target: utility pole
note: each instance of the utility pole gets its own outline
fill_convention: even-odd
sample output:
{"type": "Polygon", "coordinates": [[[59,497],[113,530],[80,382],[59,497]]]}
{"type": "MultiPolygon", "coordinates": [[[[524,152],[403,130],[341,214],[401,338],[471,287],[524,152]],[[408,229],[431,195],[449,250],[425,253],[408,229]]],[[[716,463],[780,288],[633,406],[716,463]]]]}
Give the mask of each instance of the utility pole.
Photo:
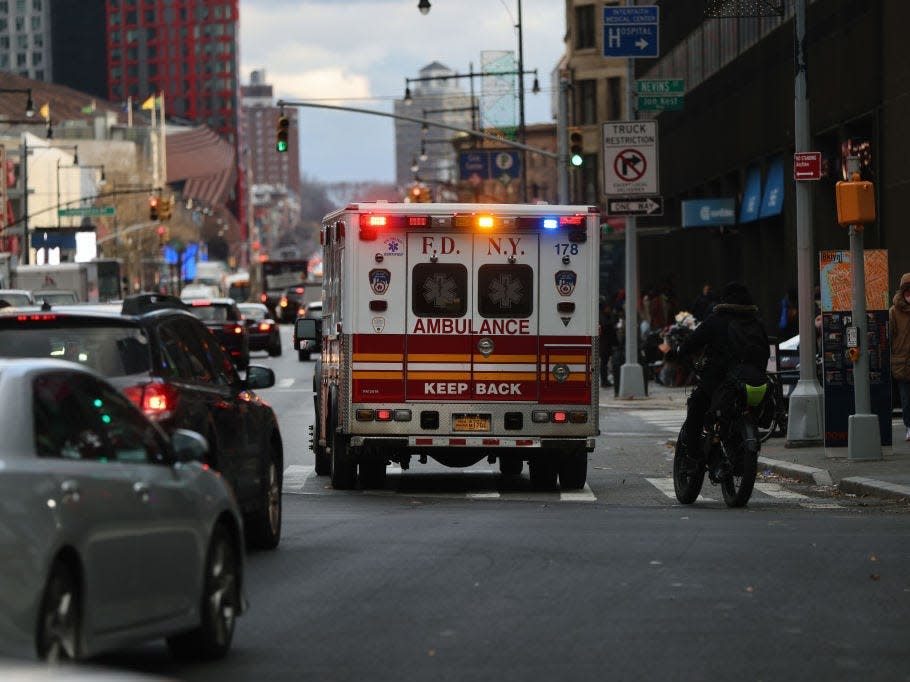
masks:
{"type": "MultiPolygon", "coordinates": [[[[794,447],[820,445],[823,441],[823,395],[815,373],[815,360],[816,346],[813,275],[816,265],[813,241],[812,189],[806,182],[795,182],[796,212],[798,305],[800,376],[789,400],[789,416],[787,432],[787,446],[794,447]]],[[[807,0],[796,0],[794,23],[795,27],[795,97],[794,104],[795,126],[795,152],[803,152],[811,150],[811,144],[807,76],[806,12],[807,0]]]]}
{"type": "Polygon", "coordinates": [[[28,185],[28,155],[27,134],[23,134],[22,143],[20,165],[23,188],[22,202],[23,212],[23,245],[21,249],[23,261],[23,265],[28,265],[30,260],[30,252],[29,235],[28,218],[29,214],[28,201],[29,190],[28,185]]]}

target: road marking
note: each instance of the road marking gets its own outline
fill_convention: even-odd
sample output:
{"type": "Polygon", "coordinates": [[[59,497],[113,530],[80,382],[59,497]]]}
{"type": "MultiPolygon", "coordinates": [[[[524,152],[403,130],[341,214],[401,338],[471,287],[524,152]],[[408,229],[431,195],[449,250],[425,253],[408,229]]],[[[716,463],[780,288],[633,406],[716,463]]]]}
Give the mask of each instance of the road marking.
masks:
{"type": "Polygon", "coordinates": [[[292,386],[296,379],[293,378],[286,378],[279,380],[277,384],[278,388],[287,388],[292,386]]]}
{"type": "MultiPolygon", "coordinates": [[[[646,480],[654,486],[667,497],[675,501],[676,499],[674,484],[672,477],[667,478],[646,478],[646,480]]],[[[700,494],[697,499],[697,501],[706,502],[716,502],[713,498],[706,497],[700,494]]]]}
{"type": "MultiPolygon", "coordinates": [[[[779,484],[757,481],[754,487],[753,497],[750,499],[750,503],[766,503],[779,500],[794,502],[807,509],[842,509],[841,505],[834,503],[818,501],[806,495],[789,490],[779,484]],[[756,498],[754,493],[756,491],[773,499],[767,500],[760,497],[756,498]]],[[[653,485],[667,497],[675,501],[676,497],[672,477],[665,478],[646,478],[647,481],[653,485]]],[[[723,500],[710,497],[699,494],[697,501],[715,503],[723,500]]]]}
{"type": "Polygon", "coordinates": [[[298,492],[302,490],[308,478],[313,475],[314,470],[314,466],[310,465],[291,465],[285,468],[283,475],[283,492],[298,492]]]}

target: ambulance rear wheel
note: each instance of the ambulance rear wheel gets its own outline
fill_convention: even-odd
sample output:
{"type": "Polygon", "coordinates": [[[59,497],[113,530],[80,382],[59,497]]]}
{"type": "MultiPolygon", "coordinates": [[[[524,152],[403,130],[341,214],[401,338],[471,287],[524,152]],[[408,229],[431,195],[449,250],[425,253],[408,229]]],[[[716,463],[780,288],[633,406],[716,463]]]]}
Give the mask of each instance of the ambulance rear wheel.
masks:
{"type": "Polygon", "coordinates": [[[561,456],[559,464],[559,476],[560,488],[564,490],[581,489],[585,486],[587,469],[587,452],[583,451],[565,453],[561,456]]]}
{"type": "Polygon", "coordinates": [[[331,481],[333,488],[341,490],[351,489],[355,486],[357,469],[353,456],[346,437],[337,430],[337,413],[333,412],[331,431],[331,481]]]}
{"type": "Polygon", "coordinates": [[[529,462],[529,473],[532,487],[536,490],[552,490],[556,489],[559,470],[558,458],[553,454],[542,454],[533,456],[529,462]]]}

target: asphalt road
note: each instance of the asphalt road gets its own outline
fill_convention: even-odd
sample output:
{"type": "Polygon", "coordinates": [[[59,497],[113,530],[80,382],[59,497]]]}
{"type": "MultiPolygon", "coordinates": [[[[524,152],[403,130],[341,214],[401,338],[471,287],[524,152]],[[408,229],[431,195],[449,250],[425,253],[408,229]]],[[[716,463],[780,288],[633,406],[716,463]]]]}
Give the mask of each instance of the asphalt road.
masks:
{"type": "Polygon", "coordinates": [[[910,680],[910,518],[906,504],[852,497],[765,476],[746,510],[726,509],[719,491],[706,484],[704,499],[689,507],[678,506],[668,486],[672,448],[681,413],[629,410],[601,415],[602,436],[589,464],[589,487],[572,495],[531,492],[526,475],[507,483],[485,462],[463,471],[415,463],[409,471],[393,471],[383,492],[333,491],[324,477],[314,477],[307,428],[312,419],[311,362],[301,363],[289,348],[287,327],[283,357],[253,359],[276,368],[278,386],[263,392],[279,413],[286,449],[283,543],[276,552],[251,554],[248,564],[249,612],[241,618],[229,658],[209,665],[174,664],[162,643],[153,643],[100,659],[101,665],[184,680],[578,680],[737,679],[760,680],[910,680]]]}

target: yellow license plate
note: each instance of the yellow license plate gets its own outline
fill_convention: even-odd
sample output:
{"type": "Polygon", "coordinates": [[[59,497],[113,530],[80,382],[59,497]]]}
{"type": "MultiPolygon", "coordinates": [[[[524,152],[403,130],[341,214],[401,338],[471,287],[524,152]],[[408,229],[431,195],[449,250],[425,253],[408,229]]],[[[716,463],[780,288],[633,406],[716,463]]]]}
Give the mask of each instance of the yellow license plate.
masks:
{"type": "Polygon", "coordinates": [[[453,431],[460,431],[477,432],[490,430],[490,415],[479,415],[457,414],[453,415],[454,421],[453,431]]]}

